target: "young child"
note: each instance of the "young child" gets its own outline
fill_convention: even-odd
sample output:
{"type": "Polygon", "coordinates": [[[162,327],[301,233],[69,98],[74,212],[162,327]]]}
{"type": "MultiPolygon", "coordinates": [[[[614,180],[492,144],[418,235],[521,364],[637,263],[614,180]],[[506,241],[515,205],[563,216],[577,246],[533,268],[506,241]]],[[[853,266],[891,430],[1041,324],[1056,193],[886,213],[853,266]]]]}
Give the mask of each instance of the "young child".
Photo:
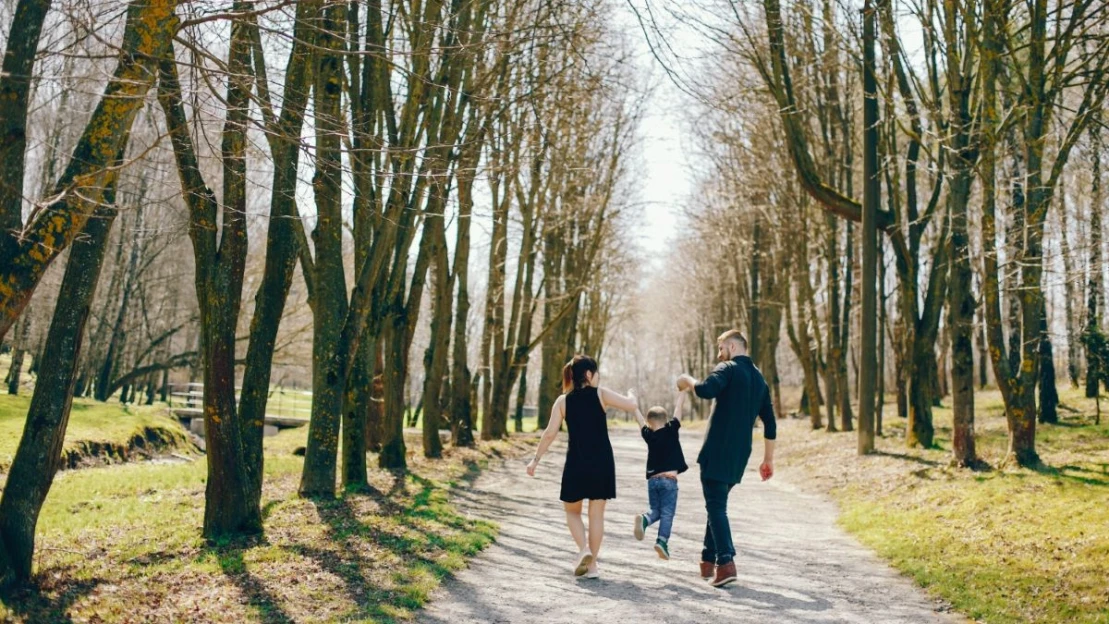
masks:
{"type": "Polygon", "coordinates": [[[647,468],[646,472],[650,510],[635,517],[634,533],[636,540],[642,540],[647,527],[659,521],[658,536],[654,547],[660,559],[669,560],[668,542],[675,513],[678,493],[678,475],[688,469],[679,440],[680,420],[686,393],[679,393],[672,419],[664,408],[657,406],[650,408],[646,418],[637,410],[636,415],[641,427],[641,433],[648,446],[647,468]]]}

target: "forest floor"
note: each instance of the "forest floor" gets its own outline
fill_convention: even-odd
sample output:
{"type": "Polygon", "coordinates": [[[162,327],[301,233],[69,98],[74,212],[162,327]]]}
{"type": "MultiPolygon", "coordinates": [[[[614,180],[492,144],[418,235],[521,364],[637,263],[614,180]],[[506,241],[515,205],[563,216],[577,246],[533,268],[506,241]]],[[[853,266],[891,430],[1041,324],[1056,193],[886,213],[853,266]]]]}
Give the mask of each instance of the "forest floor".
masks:
{"type": "MultiPolygon", "coordinates": [[[[523,460],[509,461],[485,473],[471,487],[452,494],[471,518],[496,520],[502,529],[496,543],[472,561],[469,568],[447,581],[417,618],[421,622],[461,623],[574,622],[856,622],[911,623],[963,621],[942,602],[931,598],[836,526],[837,508],[823,496],[799,490],[792,482],[801,473],[788,471],[766,483],[759,481],[753,460],[743,483],[732,492],[729,509],[737,550],[738,582],[726,589],[714,589],[699,578],[698,567],[705,516],[695,463],[682,477],[669,561],[659,560],[653,549],[654,526],[644,541],[636,542],[632,534],[633,517],[648,507],[644,471],[646,448],[636,430],[616,426],[610,430],[617,462],[618,498],[608,504],[605,541],[600,558],[601,579],[593,580],[571,576],[575,548],[566,528],[558,495],[564,447],[560,440],[546,456],[534,479],[525,475],[523,460]]],[[[691,428],[683,433],[683,446],[689,460],[695,458],[702,435],[691,428]]],[[[756,459],[761,454],[761,439],[756,439],[756,459]]]]}
{"type": "Polygon", "coordinates": [[[303,461],[293,450],[304,445],[307,428],[287,430],[267,439],[263,509],[266,532],[263,539],[208,545],[201,537],[206,471],[205,459],[134,463],[59,473],[40,516],[33,585],[0,599],[0,622],[41,623],[68,622],[384,622],[410,618],[444,576],[463,567],[465,560],[492,542],[498,530],[495,523],[463,517],[447,499],[448,490],[472,479],[489,460],[518,455],[534,443],[534,436],[480,445],[479,449],[447,449],[443,461],[424,460],[418,439],[408,439],[410,472],[404,476],[371,469],[372,494],[347,494],[327,502],[301,499],[296,493],[303,461]]]}
{"type": "Polygon", "coordinates": [[[895,405],[885,405],[885,436],[877,440],[878,453],[860,459],[856,454],[855,434],[812,431],[808,420],[789,420],[779,430],[779,466],[785,477],[808,491],[830,494],[842,509],[840,524],[904,573],[969,617],[992,623],[1109,623],[1109,456],[1109,419],[1103,414],[1100,426],[1094,424],[1094,400],[1061,385],[1060,424],[1037,427],[1037,449],[1045,465],[1035,471],[1005,464],[1007,432],[1000,395],[995,389],[976,393],[977,452],[990,468],[976,472],[952,467],[950,399],[934,411],[937,449],[906,449],[904,442],[905,421],[896,417],[895,405]]]}

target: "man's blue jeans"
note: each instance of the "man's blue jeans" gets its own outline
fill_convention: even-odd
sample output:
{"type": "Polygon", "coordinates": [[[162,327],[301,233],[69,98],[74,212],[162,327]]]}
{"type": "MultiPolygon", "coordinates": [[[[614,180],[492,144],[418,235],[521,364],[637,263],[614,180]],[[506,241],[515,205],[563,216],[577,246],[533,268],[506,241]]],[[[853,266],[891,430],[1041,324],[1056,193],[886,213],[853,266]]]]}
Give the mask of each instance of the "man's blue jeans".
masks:
{"type": "Polygon", "coordinates": [[[658,538],[664,541],[669,541],[676,508],[678,493],[678,480],[662,477],[648,478],[648,489],[650,509],[647,513],[649,525],[659,521],[658,538]]]}
{"type": "Polygon", "coordinates": [[[702,486],[708,518],[702,552],[702,561],[722,565],[731,562],[734,558],[735,553],[727,513],[728,496],[734,485],[722,481],[702,478],[702,486]]]}

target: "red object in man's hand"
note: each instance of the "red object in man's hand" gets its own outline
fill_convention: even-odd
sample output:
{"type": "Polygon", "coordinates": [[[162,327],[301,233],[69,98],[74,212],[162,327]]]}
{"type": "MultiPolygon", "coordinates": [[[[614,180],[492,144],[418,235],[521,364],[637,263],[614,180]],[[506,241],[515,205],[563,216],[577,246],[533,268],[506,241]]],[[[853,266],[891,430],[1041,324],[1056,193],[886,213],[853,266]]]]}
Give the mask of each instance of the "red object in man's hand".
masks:
{"type": "Polygon", "coordinates": [[[760,464],[759,470],[759,474],[763,481],[769,480],[773,476],[774,472],[772,464],[764,463],[760,464]]]}

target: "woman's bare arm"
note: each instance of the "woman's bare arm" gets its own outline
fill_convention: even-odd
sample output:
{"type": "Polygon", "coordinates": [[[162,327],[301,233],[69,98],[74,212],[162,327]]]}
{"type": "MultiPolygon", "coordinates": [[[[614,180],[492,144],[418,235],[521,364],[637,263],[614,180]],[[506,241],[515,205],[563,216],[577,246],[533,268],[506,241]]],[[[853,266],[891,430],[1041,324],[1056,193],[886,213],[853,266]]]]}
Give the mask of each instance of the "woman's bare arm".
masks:
{"type": "Polygon", "coordinates": [[[530,476],[534,476],[535,469],[541,458],[546,452],[557,436],[565,415],[565,395],[561,395],[552,407],[548,425],[542,435],[534,457],[528,465],[527,472],[530,476]]]}
{"type": "Polygon", "coordinates": [[[625,396],[606,388],[602,387],[597,391],[603,407],[607,408],[611,407],[626,412],[633,413],[638,410],[638,402],[633,392],[631,396],[625,396]]]}

